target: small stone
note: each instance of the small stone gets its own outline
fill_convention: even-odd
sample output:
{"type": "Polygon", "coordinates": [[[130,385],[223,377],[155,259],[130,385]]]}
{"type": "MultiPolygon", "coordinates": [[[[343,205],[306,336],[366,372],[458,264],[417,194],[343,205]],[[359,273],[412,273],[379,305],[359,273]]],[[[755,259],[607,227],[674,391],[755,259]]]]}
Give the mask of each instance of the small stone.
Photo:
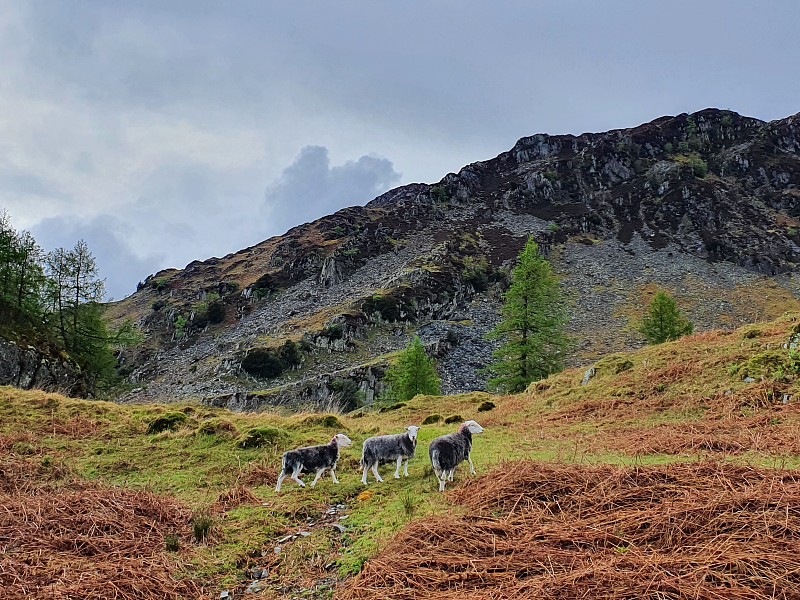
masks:
{"type": "Polygon", "coordinates": [[[742,380],[746,383],[754,383],[756,380],[753,378],[748,376],[749,377],[746,377],[742,380]]]}
{"type": "Polygon", "coordinates": [[[342,525],[338,523],[335,523],[331,525],[332,528],[336,530],[340,533],[344,533],[346,532],[346,528],[342,525]]]}
{"type": "Polygon", "coordinates": [[[274,549],[274,553],[276,554],[280,554],[282,551],[282,547],[280,546],[276,546],[274,549]]]}
{"type": "Polygon", "coordinates": [[[233,600],[233,594],[229,591],[226,590],[221,592],[219,598],[221,600],[233,600]]]}
{"type": "Polygon", "coordinates": [[[583,386],[587,385],[590,381],[595,375],[596,371],[594,367],[592,367],[586,371],[583,378],[582,383],[583,386]]]}
{"type": "Polygon", "coordinates": [[[311,534],[310,532],[302,531],[298,534],[302,537],[307,537],[311,536],[311,534]]]}
{"type": "Polygon", "coordinates": [[[244,593],[256,593],[260,592],[267,587],[267,583],[259,580],[260,581],[253,581],[250,583],[244,593]]]}

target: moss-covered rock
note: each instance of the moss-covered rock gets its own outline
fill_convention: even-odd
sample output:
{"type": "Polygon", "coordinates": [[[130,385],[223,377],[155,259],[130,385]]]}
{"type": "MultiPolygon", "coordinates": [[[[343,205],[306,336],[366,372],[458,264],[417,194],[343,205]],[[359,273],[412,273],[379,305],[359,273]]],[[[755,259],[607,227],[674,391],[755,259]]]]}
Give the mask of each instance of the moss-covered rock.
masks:
{"type": "Polygon", "coordinates": [[[175,430],[185,423],[188,417],[184,412],[171,412],[157,417],[148,424],[147,434],[154,434],[169,430],[175,430]]]}
{"type": "Polygon", "coordinates": [[[227,420],[214,418],[215,419],[210,419],[200,424],[196,431],[197,435],[218,435],[228,437],[236,437],[238,434],[238,430],[234,424],[227,420]]]}
{"type": "Polygon", "coordinates": [[[422,421],[422,425],[427,425],[436,423],[440,422],[443,418],[442,415],[438,414],[430,414],[422,421]]]}
{"type": "Polygon", "coordinates": [[[287,431],[277,427],[264,426],[251,428],[243,432],[236,441],[236,446],[244,449],[249,448],[254,448],[275,445],[288,439],[289,435],[287,431]]]}
{"type": "Polygon", "coordinates": [[[336,415],[328,414],[323,415],[311,415],[305,418],[301,421],[302,425],[309,427],[319,427],[328,428],[345,429],[344,425],[336,415]]]}

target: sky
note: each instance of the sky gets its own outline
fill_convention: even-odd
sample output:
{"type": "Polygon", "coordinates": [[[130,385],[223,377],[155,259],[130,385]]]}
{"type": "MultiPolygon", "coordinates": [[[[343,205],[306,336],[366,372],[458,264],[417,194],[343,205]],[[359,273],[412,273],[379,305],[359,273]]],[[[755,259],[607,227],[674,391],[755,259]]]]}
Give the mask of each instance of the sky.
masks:
{"type": "Polygon", "coordinates": [[[347,206],[360,205],[391,188],[411,182],[434,182],[470,163],[495,157],[526,135],[595,132],[638,125],[659,117],[716,106],[769,121],[800,112],[800,35],[800,2],[793,0],[762,2],[731,0],[535,0],[455,1],[308,0],[303,2],[174,0],[79,1],[0,0],[0,204],[17,228],[30,230],[44,250],[73,247],[80,238],[86,240],[106,281],[107,299],[120,299],[135,291],[137,283],[160,269],[231,253],[347,206]]]}

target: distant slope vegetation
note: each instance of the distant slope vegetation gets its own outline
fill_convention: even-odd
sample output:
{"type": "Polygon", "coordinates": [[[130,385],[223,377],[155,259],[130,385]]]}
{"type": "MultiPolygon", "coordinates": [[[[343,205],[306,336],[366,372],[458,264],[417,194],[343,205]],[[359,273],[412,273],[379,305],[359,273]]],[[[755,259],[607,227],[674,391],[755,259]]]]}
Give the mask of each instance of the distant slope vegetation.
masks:
{"type": "Polygon", "coordinates": [[[703,333],[633,352],[610,355],[595,363],[595,374],[585,386],[583,369],[570,369],[533,385],[523,395],[488,398],[486,394],[417,398],[390,411],[359,411],[346,415],[314,414],[238,413],[193,403],[126,406],[0,386],[0,504],[11,509],[0,512],[0,587],[14,597],[219,598],[222,591],[262,590],[263,597],[347,598],[682,597],[717,598],[795,598],[800,592],[795,556],[800,546],[800,314],[793,313],[772,322],[703,333]],[[341,456],[338,486],[326,476],[313,490],[288,483],[279,495],[274,489],[283,450],[323,442],[342,430],[355,442],[341,456]],[[408,479],[394,480],[385,466],[386,483],[362,486],[358,461],[364,439],[424,422],[408,479]],[[472,455],[479,477],[459,468],[450,493],[439,494],[426,457],[430,441],[475,418],[486,431],[476,438],[472,455]],[[191,531],[194,518],[211,516],[209,536],[199,542],[191,531]]]}
{"type": "Polygon", "coordinates": [[[369,404],[384,390],[381,379],[392,354],[404,346],[417,333],[437,358],[446,393],[483,389],[486,377],[480,373],[494,348],[484,336],[496,323],[510,267],[528,236],[533,235],[559,274],[572,304],[571,331],[579,344],[571,364],[586,364],[608,352],[637,347],[642,343],[629,325],[659,286],[670,290],[700,330],[777,317],[785,310],[799,308],[797,272],[800,250],[800,115],[767,123],[731,112],[710,109],[687,115],[664,117],[638,127],[595,134],[526,137],[494,159],[472,164],[432,185],[412,184],[388,192],[363,207],[348,208],[241,251],[150,276],[133,296],[109,307],[113,317],[135,319],[148,335],[145,345],[124,354],[124,371],[135,387],[124,399],[136,401],[201,398],[210,403],[244,410],[272,404],[304,408],[369,404]]]}

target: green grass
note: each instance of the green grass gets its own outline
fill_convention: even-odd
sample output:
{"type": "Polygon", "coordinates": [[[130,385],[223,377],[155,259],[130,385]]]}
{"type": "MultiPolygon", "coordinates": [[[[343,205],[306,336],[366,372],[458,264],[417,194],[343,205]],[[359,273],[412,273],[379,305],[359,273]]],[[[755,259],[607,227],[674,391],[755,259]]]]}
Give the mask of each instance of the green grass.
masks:
{"type": "MultiPolygon", "coordinates": [[[[431,423],[420,429],[417,455],[409,465],[410,478],[393,479],[394,465],[383,466],[384,483],[361,486],[358,462],[363,440],[373,435],[398,432],[432,414],[478,420],[486,433],[474,436],[473,460],[480,475],[506,461],[520,459],[575,464],[656,465],[699,458],[694,455],[644,454],[604,451],[603,441],[620,433],[704,422],[713,419],[747,417],[761,413],[780,421],[782,427],[800,429],[800,413],[751,405],[753,385],[742,382],[742,365],[758,371],[759,377],[769,378],[783,358],[782,345],[800,324],[795,314],[771,323],[752,326],[739,331],[702,334],[626,355],[614,354],[597,362],[596,375],[587,386],[580,385],[585,367],[554,375],[517,396],[491,397],[497,408],[481,413],[477,408],[491,396],[482,392],[446,397],[418,396],[392,412],[367,411],[362,416],[243,414],[187,403],[163,405],[127,405],[69,399],[56,395],[0,387],[0,444],[7,436],[9,451],[50,469],[58,466],[81,478],[174,496],[196,513],[209,512],[215,518],[208,543],[194,543],[184,575],[232,588],[244,582],[248,565],[269,563],[271,572],[284,581],[300,580],[312,571],[351,576],[395,534],[413,520],[460,509],[438,493],[426,453],[434,437],[455,431],[459,424],[431,423]],[[326,443],[340,430],[354,440],[354,446],[343,450],[338,470],[340,486],[325,476],[315,489],[301,489],[289,480],[279,495],[273,490],[283,451],[300,446],[326,443]],[[210,512],[221,495],[245,484],[259,501],[210,512]],[[306,523],[324,521],[327,508],[339,504],[347,505],[344,534],[329,526],[308,527],[306,523]],[[312,534],[285,544],[279,556],[272,552],[279,538],[306,528],[312,534]],[[166,415],[182,414],[167,430],[148,434],[152,423],[166,415]],[[250,431],[260,432],[258,445],[240,444],[250,431]]],[[[800,457],[776,448],[768,453],[746,452],[723,459],[767,466],[800,467],[800,457]]],[[[762,383],[777,386],[777,393],[800,394],[800,383],[786,370],[781,379],[762,383]]],[[[455,485],[470,485],[469,468],[465,464],[457,471],[455,485]]]]}

